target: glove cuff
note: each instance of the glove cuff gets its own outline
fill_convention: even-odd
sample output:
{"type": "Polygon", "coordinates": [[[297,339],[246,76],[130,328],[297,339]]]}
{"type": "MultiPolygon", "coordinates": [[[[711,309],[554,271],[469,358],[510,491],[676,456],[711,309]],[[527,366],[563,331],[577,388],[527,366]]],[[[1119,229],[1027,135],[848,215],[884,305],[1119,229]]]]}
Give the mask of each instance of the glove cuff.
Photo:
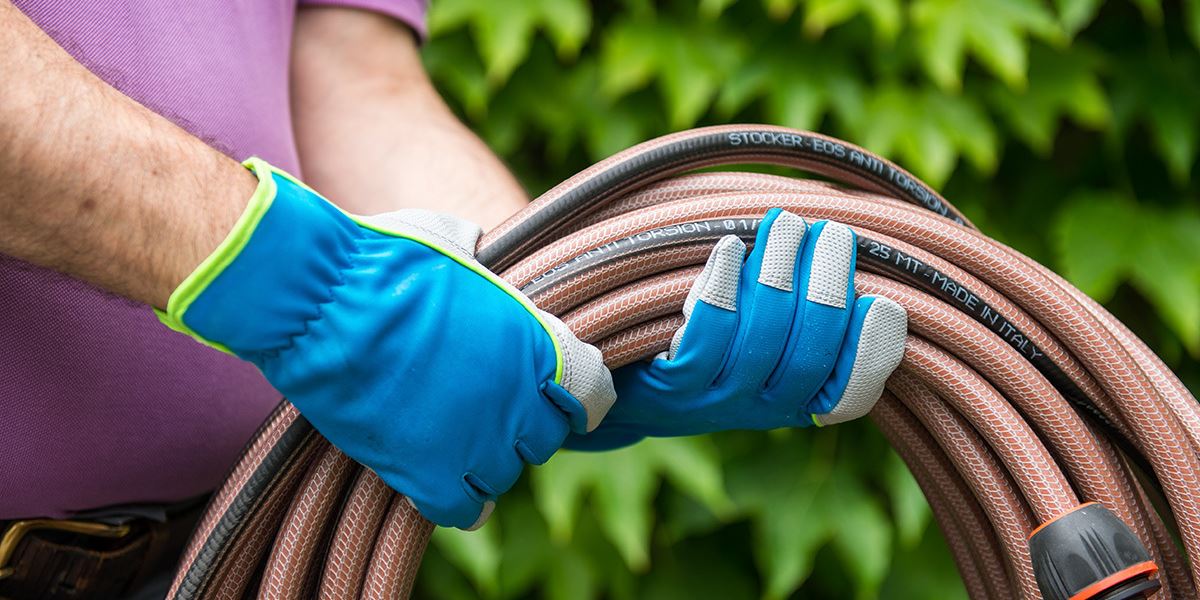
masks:
{"type": "Polygon", "coordinates": [[[218,350],[251,360],[265,352],[275,352],[287,346],[292,338],[305,332],[307,321],[319,317],[321,304],[328,302],[355,249],[355,234],[358,226],[345,214],[294,177],[255,157],[242,164],[260,180],[244,211],[224,240],[171,294],[165,310],[155,310],[162,323],[218,350]]]}

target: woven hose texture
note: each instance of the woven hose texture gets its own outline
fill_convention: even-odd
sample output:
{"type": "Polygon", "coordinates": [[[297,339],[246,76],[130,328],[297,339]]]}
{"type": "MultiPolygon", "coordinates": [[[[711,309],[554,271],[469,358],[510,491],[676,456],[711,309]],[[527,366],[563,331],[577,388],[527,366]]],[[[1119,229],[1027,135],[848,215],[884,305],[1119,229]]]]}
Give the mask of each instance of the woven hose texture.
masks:
{"type": "MultiPolygon", "coordinates": [[[[857,233],[857,293],[888,297],[908,309],[909,335],[904,358],[870,417],[905,460],[929,500],[971,597],[1127,597],[1194,598],[1200,578],[1200,424],[1200,409],[1186,388],[1143,343],[1101,307],[1049,270],[979,232],[945,199],[898,166],[851,144],[816,134],[767,126],[722,126],[682,132],[641,144],[596,164],[554,188],[479,241],[479,259],[603,352],[612,369],[666,351],[682,321],[681,308],[714,243],[732,233],[750,243],[766,210],[778,206],[812,221],[826,218],[846,224],[857,233]],[[1087,518],[1086,531],[1118,530],[1129,539],[1119,565],[1108,564],[1102,547],[1089,581],[1047,550],[1037,535],[1071,536],[1087,518]],[[748,162],[793,167],[835,182],[738,172],[693,171],[748,162]]],[[[176,599],[243,598],[403,598],[409,594],[432,527],[402,498],[330,446],[285,402],[261,430],[214,499],[185,555],[170,595],[176,599]]]]}

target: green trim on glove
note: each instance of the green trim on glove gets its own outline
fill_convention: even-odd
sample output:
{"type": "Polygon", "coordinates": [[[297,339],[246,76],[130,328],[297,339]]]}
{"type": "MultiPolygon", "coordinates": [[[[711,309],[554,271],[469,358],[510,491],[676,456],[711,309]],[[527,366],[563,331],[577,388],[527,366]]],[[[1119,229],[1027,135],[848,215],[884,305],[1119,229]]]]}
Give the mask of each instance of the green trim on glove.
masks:
{"type": "MultiPolygon", "coordinates": [[[[192,303],[239,255],[251,238],[260,222],[275,200],[277,188],[273,175],[282,177],[328,202],[324,197],[292,175],[272,166],[261,158],[252,157],[241,163],[258,178],[258,184],[245,209],[227,236],[210,255],[203,260],[179,285],[169,297],[166,310],[153,309],[161,323],[174,330],[186,334],[201,343],[228,354],[234,354],[228,347],[205,338],[186,325],[183,318],[192,303]]],[[[561,342],[554,331],[531,301],[510,285],[469,257],[417,236],[381,227],[357,215],[351,214],[330,203],[355,224],[381,234],[413,241],[436,251],[468,269],[498,287],[515,300],[537,321],[552,341],[556,360],[554,383],[562,383],[564,364],[561,342]]]]}
{"type": "MultiPolygon", "coordinates": [[[[241,163],[258,178],[258,184],[247,205],[231,230],[217,248],[196,267],[179,285],[169,297],[166,310],[154,309],[156,315],[163,324],[176,331],[183,333],[204,344],[228,354],[234,353],[223,345],[206,339],[184,323],[183,316],[196,297],[234,260],[246,245],[262,218],[270,207],[276,195],[277,187],[270,174],[278,171],[260,158],[252,157],[241,163]]],[[[291,180],[296,180],[285,173],[278,172],[291,180]]]]}

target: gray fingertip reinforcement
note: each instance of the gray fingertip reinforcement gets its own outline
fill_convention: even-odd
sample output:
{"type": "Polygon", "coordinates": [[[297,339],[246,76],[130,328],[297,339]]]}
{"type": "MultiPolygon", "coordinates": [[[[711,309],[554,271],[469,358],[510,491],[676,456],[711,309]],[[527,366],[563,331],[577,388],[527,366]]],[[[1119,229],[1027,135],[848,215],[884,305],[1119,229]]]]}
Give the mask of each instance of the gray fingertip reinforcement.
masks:
{"type": "Polygon", "coordinates": [[[886,381],[903,357],[907,328],[907,315],[904,309],[889,299],[876,296],[865,317],[858,344],[858,350],[847,385],[840,400],[828,414],[812,416],[817,425],[828,425],[848,421],[865,415],[872,409],[882,393],[886,381]]]}
{"type": "Polygon", "coordinates": [[[736,310],[737,289],[747,245],[735,235],[728,235],[719,240],[710,254],[705,266],[690,290],[682,310],[685,318],[684,324],[674,334],[669,349],[664,355],[667,360],[675,356],[697,301],[702,300],[711,305],[731,311],[736,310]]]}
{"type": "Polygon", "coordinates": [[[555,316],[545,312],[541,312],[542,317],[555,333],[561,347],[563,370],[560,385],[578,401],[582,404],[587,414],[587,431],[592,431],[598,426],[616,400],[616,394],[610,373],[604,364],[600,350],[593,346],[582,342],[555,316]]]}
{"type": "Polygon", "coordinates": [[[758,280],[761,284],[784,291],[792,291],[796,257],[804,235],[808,227],[803,219],[792,213],[783,210],[771,225],[763,255],[763,260],[758,280]]]}
{"type": "Polygon", "coordinates": [[[465,531],[475,531],[484,525],[490,517],[494,510],[496,505],[494,499],[485,501],[479,517],[474,524],[473,524],[465,531]]]}
{"type": "Polygon", "coordinates": [[[854,246],[853,234],[849,228],[837,222],[827,222],[821,231],[815,245],[806,300],[837,308],[847,308],[847,292],[854,246]]]}
{"type": "Polygon", "coordinates": [[[717,307],[729,310],[736,310],[737,289],[746,249],[746,245],[737,236],[724,236],[716,245],[704,269],[708,274],[702,287],[693,287],[699,290],[697,299],[717,307]]]}

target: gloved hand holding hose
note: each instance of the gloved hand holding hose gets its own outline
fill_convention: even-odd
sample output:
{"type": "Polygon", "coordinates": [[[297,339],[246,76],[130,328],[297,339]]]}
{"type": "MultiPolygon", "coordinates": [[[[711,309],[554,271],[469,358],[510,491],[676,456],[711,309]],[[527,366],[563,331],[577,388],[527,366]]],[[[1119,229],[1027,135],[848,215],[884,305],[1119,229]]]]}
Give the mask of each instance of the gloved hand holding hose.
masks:
{"type": "Polygon", "coordinates": [[[617,394],[598,350],[577,340],[557,318],[535,308],[526,297],[473,259],[479,228],[452,217],[421,211],[400,211],[362,219],[346,214],[291,177],[254,158],[246,163],[261,181],[245,212],[223,243],[173,293],[161,318],[170,326],[255,364],[332,443],[382,477],[435,523],[469,529],[481,525],[527,464],[542,464],[572,436],[571,446],[586,448],[616,447],[648,435],[686,435],[729,429],[760,429],[841,422],[865,414],[881,394],[883,381],[900,360],[905,330],[904,311],[892,302],[871,297],[853,301],[853,234],[843,225],[821,222],[810,228],[797,216],[773,209],[764,220],[755,250],[743,269],[744,244],[733,236],[718,244],[688,303],[689,322],[679,331],[668,357],[620,370],[617,404],[609,421],[600,424],[617,394]]]}
{"type": "Polygon", "coordinates": [[[577,340],[558,319],[535,308],[526,297],[473,260],[479,228],[455,218],[422,211],[400,211],[363,219],[344,213],[298,181],[255,158],[246,162],[260,182],[245,212],[222,244],[172,294],[162,318],[168,325],[251,362],[338,448],[373,470],[392,487],[404,493],[427,518],[442,525],[474,529],[486,520],[499,496],[515,483],[525,464],[542,464],[559,448],[570,430],[580,433],[597,425],[613,401],[612,383],[598,350],[577,340]]]}
{"type": "Polygon", "coordinates": [[[718,241],[684,305],[685,323],[675,334],[670,349],[649,362],[640,362],[621,368],[615,374],[618,401],[600,427],[589,435],[572,434],[567,446],[582,449],[607,449],[631,443],[645,436],[678,436],[732,429],[768,429],[791,426],[829,425],[860,417],[869,412],[882,393],[884,382],[901,360],[907,328],[905,310],[891,300],[870,296],[854,299],[855,234],[843,225],[822,220],[810,226],[795,214],[772,208],[760,224],[753,252],[742,264],[746,245],[734,235],[718,241]]]}

